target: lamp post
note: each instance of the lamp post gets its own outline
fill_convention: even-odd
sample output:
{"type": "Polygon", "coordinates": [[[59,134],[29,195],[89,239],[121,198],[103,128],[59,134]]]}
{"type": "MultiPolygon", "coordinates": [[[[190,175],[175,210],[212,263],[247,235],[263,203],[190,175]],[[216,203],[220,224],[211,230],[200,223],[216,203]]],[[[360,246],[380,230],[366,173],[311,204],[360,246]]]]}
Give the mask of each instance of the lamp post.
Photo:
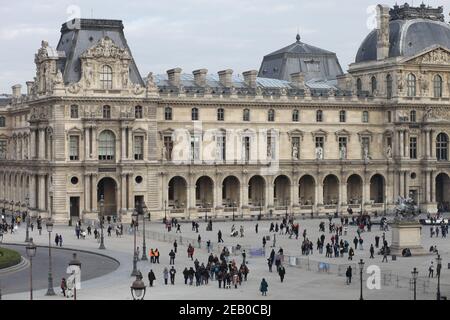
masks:
{"type": "Polygon", "coordinates": [[[30,260],[30,300],[33,300],[33,287],[32,272],[32,268],[33,264],[32,263],[33,257],[35,257],[37,249],[36,245],[33,243],[33,239],[31,238],[30,237],[30,241],[26,247],[26,253],[28,257],[30,260]]]}
{"type": "Polygon", "coordinates": [[[25,198],[26,206],[26,212],[25,210],[26,216],[25,215],[26,221],[26,237],[25,242],[29,242],[29,224],[30,220],[29,215],[29,198],[28,193],[25,198]]]}
{"type": "Polygon", "coordinates": [[[50,219],[48,222],[47,220],[46,227],[48,232],[49,238],[49,262],[48,281],[48,289],[46,295],[49,296],[54,296],[55,294],[53,287],[52,268],[51,246],[51,235],[53,228],[53,223],[50,219]]]}
{"type": "Polygon", "coordinates": [[[414,268],[412,272],[411,272],[413,280],[414,298],[415,301],[416,299],[416,286],[417,282],[418,274],[417,268],[414,268]]]}
{"type": "Polygon", "coordinates": [[[164,223],[167,223],[167,215],[166,211],[167,207],[167,200],[164,200],[164,215],[165,213],[164,223]]]}
{"type": "Polygon", "coordinates": [[[143,277],[140,271],[139,270],[137,276],[136,274],[136,279],[132,284],[130,288],[131,288],[131,293],[134,301],[135,300],[143,300],[145,296],[146,291],[146,287],[144,282],[142,281],[143,277]]]}
{"type": "Polygon", "coordinates": [[[437,259],[436,257],[437,265],[436,272],[438,280],[437,289],[437,300],[441,300],[440,285],[440,275],[442,264],[441,265],[442,259],[438,253],[437,259]]]}
{"type": "Polygon", "coordinates": [[[145,223],[145,214],[147,210],[147,207],[145,203],[139,202],[139,206],[143,219],[143,244],[142,248],[143,250],[141,260],[145,261],[149,261],[148,260],[146,253],[146,242],[145,223]]]}
{"type": "Polygon", "coordinates": [[[106,249],[104,243],[104,235],[103,231],[104,227],[104,199],[102,194],[100,201],[100,223],[101,231],[100,244],[99,249],[103,250],[106,249]]]}
{"type": "Polygon", "coordinates": [[[135,209],[132,215],[133,226],[134,234],[134,244],[133,263],[133,269],[131,275],[132,276],[136,276],[138,275],[137,264],[138,256],[137,258],[136,241],[136,225],[138,217],[136,210],[135,209]]]}
{"type": "MultiPolygon", "coordinates": [[[[81,269],[81,263],[77,258],[77,254],[75,253],[73,253],[73,258],[70,262],[69,260],[69,267],[74,266],[79,267],[77,268],[81,269]]],[[[74,291],[74,300],[77,300],[76,295],[76,277],[74,277],[74,287],[73,285],[74,291]]],[[[72,272],[75,273],[75,271],[72,272]]]]}
{"type": "Polygon", "coordinates": [[[360,270],[360,300],[363,300],[363,275],[364,263],[363,259],[360,259],[360,262],[358,263],[360,270]]]}

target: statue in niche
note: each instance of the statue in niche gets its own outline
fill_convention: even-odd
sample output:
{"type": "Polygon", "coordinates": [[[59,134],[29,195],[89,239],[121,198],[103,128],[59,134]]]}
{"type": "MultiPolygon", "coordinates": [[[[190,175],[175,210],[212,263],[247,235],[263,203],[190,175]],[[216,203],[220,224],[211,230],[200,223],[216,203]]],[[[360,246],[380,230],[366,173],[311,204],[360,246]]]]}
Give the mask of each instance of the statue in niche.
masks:
{"type": "Polygon", "coordinates": [[[342,145],[340,149],[340,158],[341,160],[346,159],[347,155],[347,153],[346,146],[344,145],[342,145]]]}
{"type": "Polygon", "coordinates": [[[299,160],[299,151],[298,144],[296,143],[294,143],[292,147],[292,158],[295,160],[299,160]]]}
{"type": "Polygon", "coordinates": [[[392,147],[389,145],[388,144],[386,151],[387,158],[390,158],[388,159],[392,158],[392,147]]]}
{"type": "Polygon", "coordinates": [[[317,146],[315,151],[316,155],[316,159],[318,160],[322,160],[323,158],[323,148],[321,146],[317,146]]]}

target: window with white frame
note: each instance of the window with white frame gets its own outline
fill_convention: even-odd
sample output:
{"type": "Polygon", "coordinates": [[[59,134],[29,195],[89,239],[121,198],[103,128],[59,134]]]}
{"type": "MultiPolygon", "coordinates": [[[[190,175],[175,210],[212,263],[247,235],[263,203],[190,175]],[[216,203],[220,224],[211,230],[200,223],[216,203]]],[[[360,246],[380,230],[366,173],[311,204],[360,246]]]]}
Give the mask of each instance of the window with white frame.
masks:
{"type": "Polygon", "coordinates": [[[200,144],[201,142],[200,135],[199,135],[193,134],[195,135],[191,135],[191,149],[190,147],[191,155],[191,160],[199,160],[200,158],[200,144]]]}
{"type": "Polygon", "coordinates": [[[69,158],[71,161],[75,161],[79,160],[79,136],[72,135],[74,136],[70,136],[69,141],[70,146],[69,147],[70,152],[69,157],[69,158]]]}
{"type": "Polygon", "coordinates": [[[3,160],[7,158],[7,140],[0,140],[0,159],[4,159],[3,160]]]}
{"type": "Polygon", "coordinates": [[[107,65],[104,65],[101,70],[100,77],[100,81],[102,89],[107,90],[108,90],[112,89],[113,85],[112,78],[113,73],[111,67],[107,65]]]}
{"type": "Polygon", "coordinates": [[[134,159],[137,160],[143,160],[144,156],[144,137],[142,136],[135,136],[134,139],[134,159]]]}
{"type": "Polygon", "coordinates": [[[115,136],[113,132],[108,130],[104,130],[99,136],[98,141],[99,141],[98,154],[99,160],[107,161],[108,160],[114,160],[115,156],[115,136]]]}

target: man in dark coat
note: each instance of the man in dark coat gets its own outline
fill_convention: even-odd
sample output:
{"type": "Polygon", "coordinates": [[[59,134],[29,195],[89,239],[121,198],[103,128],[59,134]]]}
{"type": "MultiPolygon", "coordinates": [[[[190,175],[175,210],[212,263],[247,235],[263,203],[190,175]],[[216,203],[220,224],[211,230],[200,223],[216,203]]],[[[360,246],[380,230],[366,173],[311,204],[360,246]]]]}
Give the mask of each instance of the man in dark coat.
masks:
{"type": "Polygon", "coordinates": [[[284,278],[284,277],[286,273],[285,269],[283,265],[280,265],[278,269],[278,271],[280,278],[281,282],[283,282],[284,278]]]}
{"type": "Polygon", "coordinates": [[[154,270],[150,270],[149,274],[148,272],[148,277],[150,285],[150,287],[153,287],[153,283],[156,279],[155,275],[153,271],[154,270]]]}
{"type": "Polygon", "coordinates": [[[351,266],[349,266],[346,271],[347,285],[351,284],[352,273],[352,269],[351,266]]]}
{"type": "Polygon", "coordinates": [[[175,279],[175,277],[176,271],[173,266],[172,267],[169,272],[170,276],[170,280],[172,285],[174,285],[175,279]]]}

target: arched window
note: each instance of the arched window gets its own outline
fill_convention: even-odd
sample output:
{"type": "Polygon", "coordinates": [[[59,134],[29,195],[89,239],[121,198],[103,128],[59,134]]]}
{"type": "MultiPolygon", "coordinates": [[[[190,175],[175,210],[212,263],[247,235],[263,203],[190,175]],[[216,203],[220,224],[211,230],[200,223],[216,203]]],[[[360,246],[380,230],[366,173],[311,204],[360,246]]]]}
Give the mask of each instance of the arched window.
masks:
{"type": "Polygon", "coordinates": [[[199,112],[198,108],[192,108],[191,113],[191,117],[192,121],[196,121],[199,120],[199,112]]]}
{"type": "Polygon", "coordinates": [[[138,119],[142,119],[143,117],[143,110],[142,106],[135,106],[135,118],[138,119]]]}
{"type": "Polygon", "coordinates": [[[371,91],[372,95],[374,95],[377,89],[377,80],[375,76],[374,75],[371,79],[371,91]]]}
{"type": "Polygon", "coordinates": [[[433,79],[434,97],[437,98],[441,98],[442,96],[442,77],[439,75],[435,75],[433,79]]]}
{"type": "Polygon", "coordinates": [[[271,122],[275,121],[275,113],[274,109],[269,109],[268,112],[268,121],[271,122]]]}
{"type": "Polygon", "coordinates": [[[414,74],[410,73],[407,77],[407,93],[408,97],[412,97],[416,96],[416,78],[414,74]]]}
{"type": "Polygon", "coordinates": [[[166,108],[165,106],[164,112],[164,116],[165,120],[172,120],[172,108],[168,106],[166,108]]]}
{"type": "Polygon", "coordinates": [[[103,106],[103,118],[106,119],[110,119],[111,117],[111,107],[107,105],[103,106]]]}
{"type": "Polygon", "coordinates": [[[292,117],[292,121],[294,122],[298,122],[299,120],[299,110],[295,109],[294,111],[293,109],[292,117]]]}
{"type": "Polygon", "coordinates": [[[410,113],[410,122],[416,122],[416,112],[415,110],[411,110],[410,113]]]}
{"type": "Polygon", "coordinates": [[[369,121],[369,112],[367,111],[363,111],[362,116],[362,122],[364,123],[368,123],[369,121]]]}
{"type": "Polygon", "coordinates": [[[322,122],[323,120],[323,114],[322,110],[317,110],[316,113],[316,122],[322,122]]]}
{"type": "Polygon", "coordinates": [[[0,117],[0,127],[5,127],[6,125],[6,121],[5,117],[1,116],[3,117],[0,117]]]}
{"type": "Polygon", "coordinates": [[[345,110],[341,110],[339,113],[339,122],[346,122],[346,112],[345,110]]]}
{"type": "Polygon", "coordinates": [[[219,108],[218,110],[217,108],[217,120],[220,121],[224,121],[224,110],[223,108],[219,108]]]}
{"type": "Polygon", "coordinates": [[[106,65],[105,64],[102,68],[100,75],[100,81],[102,88],[102,89],[107,90],[112,89],[112,69],[110,66],[106,65]]]}
{"type": "Polygon", "coordinates": [[[114,160],[115,152],[115,136],[113,132],[108,130],[104,130],[106,131],[101,132],[98,139],[99,141],[98,154],[99,160],[114,160]]]}
{"type": "Polygon", "coordinates": [[[250,110],[248,109],[244,109],[243,112],[243,121],[250,121],[250,110]]]}
{"type": "Polygon", "coordinates": [[[392,77],[389,73],[386,77],[386,89],[387,99],[391,99],[393,91],[392,84],[393,86],[392,77]]]}
{"type": "Polygon", "coordinates": [[[436,156],[438,161],[444,161],[448,160],[448,137],[445,133],[441,133],[437,136],[436,141],[436,156]]]}
{"type": "Polygon", "coordinates": [[[357,91],[358,96],[362,91],[362,80],[359,78],[357,78],[357,79],[356,87],[357,91]]]}

